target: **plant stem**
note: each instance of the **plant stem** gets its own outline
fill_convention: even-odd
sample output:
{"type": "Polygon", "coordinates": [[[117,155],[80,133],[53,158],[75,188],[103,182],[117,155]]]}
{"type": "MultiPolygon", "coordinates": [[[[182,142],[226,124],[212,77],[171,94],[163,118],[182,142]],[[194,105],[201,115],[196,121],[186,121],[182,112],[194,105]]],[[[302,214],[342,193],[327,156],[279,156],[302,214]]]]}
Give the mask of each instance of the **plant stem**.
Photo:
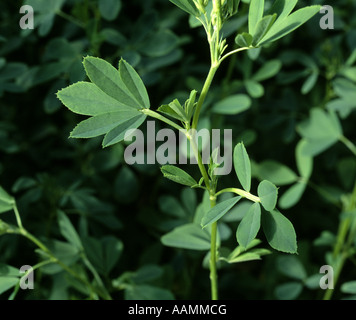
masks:
{"type": "Polygon", "coordinates": [[[201,110],[202,107],[212,82],[216,72],[219,67],[220,64],[213,64],[210,68],[209,72],[204,84],[203,88],[196,106],[196,109],[193,118],[192,125],[192,129],[197,129],[198,122],[201,110]]]}
{"type": "Polygon", "coordinates": [[[141,109],[140,111],[144,114],[157,119],[173,127],[178,130],[184,130],[183,127],[180,126],[174,122],[165,117],[158,113],[152,110],[148,109],[141,109]]]}
{"type": "Polygon", "coordinates": [[[216,192],[216,196],[218,196],[223,193],[229,192],[234,193],[254,202],[261,202],[260,198],[251,194],[251,193],[245,191],[241,189],[235,188],[227,188],[222,190],[220,190],[217,194],[216,192]]]}
{"type": "MultiPolygon", "coordinates": [[[[218,300],[218,296],[217,267],[217,222],[212,223],[211,232],[211,239],[210,260],[210,272],[211,292],[211,299],[214,300],[218,300]]],[[[210,201],[211,203],[211,208],[215,206],[216,202],[216,198],[214,197],[215,198],[210,201]]]]}
{"type": "Polygon", "coordinates": [[[344,144],[356,157],[356,148],[355,144],[352,143],[349,139],[344,136],[341,136],[340,139],[341,142],[344,143],[344,144]]]}

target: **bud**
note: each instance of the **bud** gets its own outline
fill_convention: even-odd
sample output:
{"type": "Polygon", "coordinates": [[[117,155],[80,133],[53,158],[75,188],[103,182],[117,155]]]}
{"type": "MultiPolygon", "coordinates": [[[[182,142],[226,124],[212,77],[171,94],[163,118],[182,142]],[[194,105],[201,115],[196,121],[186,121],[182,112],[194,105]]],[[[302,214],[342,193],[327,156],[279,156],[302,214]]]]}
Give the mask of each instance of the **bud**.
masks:
{"type": "Polygon", "coordinates": [[[204,0],[194,0],[194,3],[197,8],[198,9],[200,13],[205,14],[206,12],[204,2],[204,0]]]}
{"type": "Polygon", "coordinates": [[[238,11],[238,7],[240,2],[240,0],[227,0],[227,13],[231,16],[235,15],[238,11]]]}

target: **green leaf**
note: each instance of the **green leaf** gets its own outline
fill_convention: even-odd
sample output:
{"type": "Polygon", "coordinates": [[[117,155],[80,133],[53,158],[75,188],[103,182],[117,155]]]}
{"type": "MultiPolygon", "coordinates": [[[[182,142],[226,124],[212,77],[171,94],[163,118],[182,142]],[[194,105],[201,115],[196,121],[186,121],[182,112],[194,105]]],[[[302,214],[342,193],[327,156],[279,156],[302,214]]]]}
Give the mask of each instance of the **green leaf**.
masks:
{"type": "Polygon", "coordinates": [[[250,47],[252,44],[253,36],[251,34],[247,33],[241,33],[243,34],[238,34],[235,39],[235,43],[240,47],[250,47]]]}
{"type": "Polygon", "coordinates": [[[249,33],[254,36],[259,21],[263,18],[264,8],[264,0],[252,0],[250,1],[249,12],[248,21],[249,33]]]}
{"type": "Polygon", "coordinates": [[[0,213],[3,213],[12,210],[14,206],[15,201],[1,186],[0,189],[0,213]]]}
{"type": "Polygon", "coordinates": [[[105,20],[111,21],[115,20],[119,13],[122,5],[121,0],[99,0],[99,10],[102,16],[105,20]]]}
{"type": "Polygon", "coordinates": [[[12,277],[8,277],[0,276],[0,295],[6,291],[12,288],[18,284],[20,280],[18,279],[20,278],[12,277]]]}
{"type": "Polygon", "coordinates": [[[293,300],[297,298],[300,294],[302,292],[303,286],[300,282],[290,282],[283,284],[276,287],[275,294],[278,300],[293,300]]]}
{"type": "Polygon", "coordinates": [[[251,104],[251,100],[247,95],[243,94],[238,94],[231,96],[222,100],[215,104],[212,108],[212,112],[219,114],[231,115],[235,115],[244,111],[245,111],[250,108],[251,104]]]}
{"type": "Polygon", "coordinates": [[[192,15],[196,17],[200,17],[201,14],[195,5],[193,0],[170,0],[170,1],[181,9],[192,15]]]}
{"type": "Polygon", "coordinates": [[[253,75],[251,79],[256,80],[254,81],[260,82],[271,78],[275,76],[281,70],[282,64],[280,60],[275,59],[267,62],[263,64],[263,66],[255,73],[253,75]]]}
{"type": "Polygon", "coordinates": [[[307,155],[314,156],[320,153],[328,148],[335,143],[342,137],[343,133],[342,128],[340,122],[335,113],[323,111],[322,109],[318,108],[313,108],[310,113],[310,118],[298,125],[297,128],[298,133],[307,141],[302,148],[302,152],[307,155]]]}
{"type": "MultiPolygon", "coordinates": [[[[123,81],[118,70],[114,68],[111,64],[102,59],[93,57],[86,57],[83,62],[86,72],[88,76],[92,83],[93,83],[105,93],[119,102],[124,106],[139,109],[146,107],[142,104],[140,104],[132,94],[126,85],[123,81]]],[[[131,87],[133,83],[129,83],[129,87],[131,87]]],[[[124,74],[127,73],[123,70],[124,74]]]]}
{"type": "Polygon", "coordinates": [[[106,94],[93,83],[85,82],[78,82],[61,90],[57,94],[57,96],[66,107],[73,112],[78,114],[92,116],[98,115],[111,112],[128,110],[132,110],[132,108],[112,98],[106,94]]]}
{"type": "Polygon", "coordinates": [[[104,275],[108,275],[117,263],[122,253],[123,247],[123,243],[118,239],[112,236],[108,236],[99,240],[91,237],[84,238],[84,246],[86,254],[89,260],[93,265],[98,272],[104,275]]]}
{"type": "Polygon", "coordinates": [[[279,256],[277,260],[277,267],[280,272],[284,275],[291,278],[302,281],[307,278],[307,274],[303,265],[297,257],[293,256],[279,256]]]}
{"type": "Polygon", "coordinates": [[[57,211],[58,223],[60,230],[61,235],[70,243],[79,250],[81,250],[83,246],[79,236],[77,232],[73,226],[70,220],[64,212],[60,210],[57,211]]]}
{"type": "Polygon", "coordinates": [[[232,198],[219,203],[215,206],[209,210],[205,212],[204,216],[202,217],[201,226],[204,228],[209,225],[215,222],[224,216],[241,198],[242,197],[238,196],[233,198],[232,198]]]}
{"type": "MultiPolygon", "coordinates": [[[[293,31],[298,28],[310,19],[321,10],[319,5],[315,5],[306,7],[300,9],[288,16],[284,18],[279,19],[270,29],[267,33],[263,40],[259,45],[263,45],[277,40],[285,36],[293,31]]],[[[289,5],[292,6],[293,2],[289,5]]],[[[290,9],[289,9],[284,11],[286,12],[290,9]]]]}
{"type": "Polygon", "coordinates": [[[292,11],[296,5],[298,1],[299,0],[276,0],[268,12],[268,14],[277,14],[277,18],[276,23],[278,20],[278,22],[285,19],[292,11]]]}
{"type": "Polygon", "coordinates": [[[236,236],[238,243],[244,248],[248,247],[249,244],[255,239],[260,228],[261,216],[261,208],[259,203],[254,203],[246,214],[243,218],[239,225],[237,229],[236,236]]]}
{"type": "Polygon", "coordinates": [[[271,247],[279,251],[289,253],[297,253],[297,247],[296,234],[293,226],[291,222],[276,209],[270,212],[266,212],[266,214],[262,215],[262,225],[264,233],[271,247]]]}
{"type": "Polygon", "coordinates": [[[249,157],[243,143],[240,143],[235,146],[234,153],[234,165],[235,171],[240,182],[245,191],[250,192],[251,184],[251,165],[249,157]]]}
{"type": "Polygon", "coordinates": [[[180,226],[176,228],[172,231],[162,236],[161,240],[164,245],[172,247],[195,250],[201,250],[205,251],[210,249],[210,234],[206,230],[202,229],[199,225],[195,224],[185,224],[187,225],[180,226]]]}
{"type": "Polygon", "coordinates": [[[3,277],[21,277],[22,274],[20,273],[19,269],[16,268],[6,264],[2,263],[0,263],[0,276],[3,277]]]}
{"type": "Polygon", "coordinates": [[[124,138],[127,131],[131,129],[135,129],[139,127],[145,120],[146,119],[146,115],[139,115],[132,118],[127,119],[126,121],[121,123],[106,134],[102,144],[104,148],[112,145],[122,141],[124,138]]]}
{"type": "Polygon", "coordinates": [[[259,83],[253,80],[246,80],[245,79],[244,84],[249,95],[254,98],[259,98],[263,96],[265,91],[264,92],[264,87],[259,83]]]}
{"type": "Polygon", "coordinates": [[[257,46],[258,46],[261,41],[267,33],[271,28],[275,21],[277,17],[275,13],[274,15],[269,15],[262,18],[258,23],[254,34],[253,37],[252,45],[256,47],[257,46]]]}
{"type": "Polygon", "coordinates": [[[148,39],[144,41],[140,47],[142,52],[146,55],[152,57],[160,57],[164,56],[168,54],[177,48],[180,40],[173,32],[167,29],[168,30],[160,30],[152,34],[148,39]]]}
{"type": "Polygon", "coordinates": [[[149,285],[129,285],[125,291],[125,300],[174,300],[174,298],[173,294],[169,291],[165,289],[160,288],[149,285]]]}
{"type": "Polygon", "coordinates": [[[303,148],[304,148],[307,141],[303,140],[300,140],[296,148],[296,159],[297,167],[299,172],[302,177],[308,180],[310,177],[312,173],[313,169],[313,157],[305,155],[303,152],[303,148]]]}
{"type": "Polygon", "coordinates": [[[280,198],[279,202],[279,206],[283,209],[288,209],[292,207],[299,202],[306,188],[306,184],[302,182],[298,182],[292,186],[286,191],[283,194],[280,198]]]}
{"type": "Polygon", "coordinates": [[[278,194],[278,190],[276,186],[272,183],[266,180],[264,180],[259,184],[258,189],[258,195],[261,201],[262,206],[263,206],[266,211],[270,211],[274,210],[275,207],[277,202],[278,194]]]}
{"type": "Polygon", "coordinates": [[[340,289],[341,291],[342,292],[348,294],[356,294],[356,281],[348,281],[350,282],[343,283],[340,289]]]}
{"type": "Polygon", "coordinates": [[[123,82],[129,91],[142,108],[150,108],[150,103],[147,91],[141,79],[137,73],[132,66],[125,61],[126,60],[121,59],[119,63],[119,70],[121,78],[123,82]]]}
{"type": "Polygon", "coordinates": [[[187,173],[183,170],[175,166],[171,165],[166,165],[161,167],[161,170],[164,176],[165,177],[177,183],[191,187],[197,184],[197,183],[194,178],[193,178],[187,173]]]}
{"type": "Polygon", "coordinates": [[[221,259],[224,260],[231,264],[234,263],[239,263],[244,262],[257,260],[261,260],[261,257],[268,254],[272,254],[270,253],[272,252],[266,249],[254,249],[239,255],[237,257],[229,259],[221,259]]]}
{"type": "Polygon", "coordinates": [[[90,138],[99,136],[107,133],[116,127],[132,119],[142,115],[139,111],[134,109],[133,109],[116,112],[110,112],[92,117],[79,123],[71,133],[70,136],[72,138],[90,138]]]}
{"type": "Polygon", "coordinates": [[[260,181],[267,180],[271,182],[276,185],[280,186],[289,184],[297,181],[298,177],[291,169],[279,162],[271,160],[266,160],[259,164],[256,168],[257,173],[256,174],[260,181]]]}

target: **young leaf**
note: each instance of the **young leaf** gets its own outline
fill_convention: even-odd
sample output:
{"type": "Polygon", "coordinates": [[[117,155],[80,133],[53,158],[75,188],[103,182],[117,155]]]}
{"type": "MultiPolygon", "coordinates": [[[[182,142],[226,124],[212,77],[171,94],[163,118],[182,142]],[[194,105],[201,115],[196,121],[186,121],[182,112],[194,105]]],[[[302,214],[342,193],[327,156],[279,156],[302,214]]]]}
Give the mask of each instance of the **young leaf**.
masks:
{"type": "Polygon", "coordinates": [[[266,211],[270,211],[274,210],[275,206],[276,206],[278,194],[278,190],[276,186],[270,182],[266,180],[264,180],[259,184],[258,189],[258,195],[261,201],[262,206],[263,206],[266,211]]]}
{"type": "Polygon", "coordinates": [[[191,187],[195,185],[197,185],[197,183],[194,178],[193,178],[187,173],[183,170],[175,166],[171,165],[166,165],[161,167],[161,170],[164,176],[165,177],[177,183],[191,187]]]}
{"type": "Polygon", "coordinates": [[[186,101],[185,106],[185,110],[189,120],[190,120],[193,115],[193,113],[195,105],[196,98],[197,92],[196,90],[192,90],[190,94],[189,99],[186,101]]]}
{"type": "Polygon", "coordinates": [[[0,276],[0,295],[6,291],[12,288],[16,285],[17,285],[20,279],[15,277],[8,277],[0,276]]]}
{"type": "Polygon", "coordinates": [[[301,176],[306,179],[309,179],[312,173],[313,169],[313,158],[310,156],[308,156],[303,153],[303,149],[305,145],[307,142],[303,139],[301,140],[300,140],[296,148],[296,161],[298,170],[301,176]]]}
{"type": "Polygon", "coordinates": [[[203,218],[202,216],[201,225],[204,228],[209,225],[215,222],[224,216],[241,198],[242,197],[238,196],[233,198],[229,199],[217,204],[216,206],[205,212],[203,218]]]}
{"type": "Polygon", "coordinates": [[[245,191],[249,192],[251,187],[251,165],[249,157],[243,143],[240,143],[235,146],[234,153],[234,167],[238,178],[241,184],[245,191]]]}
{"type": "Polygon", "coordinates": [[[307,278],[307,274],[305,269],[303,265],[297,257],[293,256],[279,256],[277,260],[277,267],[280,272],[285,275],[291,278],[302,281],[307,278]]]}
{"type": "Polygon", "coordinates": [[[71,222],[67,216],[63,211],[59,210],[57,211],[58,223],[62,236],[75,247],[80,250],[83,248],[82,243],[78,234],[71,222]]]}
{"type": "Polygon", "coordinates": [[[262,19],[264,11],[264,0],[252,0],[250,1],[249,14],[248,21],[249,33],[254,36],[258,22],[262,19]]]}
{"type": "Polygon", "coordinates": [[[282,186],[283,185],[287,185],[295,182],[299,179],[295,172],[288,167],[279,162],[271,160],[267,160],[260,163],[256,168],[256,176],[261,180],[267,180],[271,182],[276,185],[282,186]]]}
{"type": "Polygon", "coordinates": [[[244,248],[248,247],[248,245],[253,241],[251,240],[255,239],[260,228],[261,216],[261,208],[259,203],[254,203],[250,208],[243,218],[239,225],[237,229],[236,236],[238,243],[244,248]]]}
{"type": "Polygon", "coordinates": [[[268,13],[269,14],[277,14],[277,18],[276,22],[285,19],[292,11],[296,5],[298,1],[299,0],[275,0],[273,4],[268,13]]]}
{"type": "Polygon", "coordinates": [[[245,111],[250,108],[251,104],[251,100],[247,95],[243,94],[236,94],[222,100],[215,104],[212,108],[213,113],[228,115],[235,115],[244,111],[245,111]]]}
{"type": "Polygon", "coordinates": [[[270,29],[274,23],[276,19],[276,14],[272,15],[269,15],[262,18],[258,23],[254,34],[253,37],[252,45],[255,46],[257,46],[267,33],[270,29]]]}
{"type": "Polygon", "coordinates": [[[243,47],[250,47],[252,44],[253,36],[251,34],[247,33],[241,33],[243,34],[238,34],[235,39],[235,42],[238,46],[243,47]]]}
{"type": "Polygon", "coordinates": [[[271,247],[279,251],[290,253],[297,253],[297,247],[296,234],[293,226],[291,222],[277,210],[274,210],[262,215],[262,225],[264,233],[271,247]]]}
{"type": "Polygon", "coordinates": [[[285,36],[293,31],[298,28],[310,19],[321,10],[319,5],[313,5],[315,6],[310,6],[300,9],[288,16],[283,19],[279,19],[271,28],[267,33],[263,40],[259,45],[263,45],[272,42],[281,38],[285,36]]]}
{"type": "Polygon", "coordinates": [[[193,0],[170,0],[170,1],[181,9],[192,15],[196,17],[200,17],[201,14],[195,5],[193,0]]]}
{"type": "Polygon", "coordinates": [[[210,237],[209,233],[198,225],[191,223],[193,224],[188,224],[180,226],[176,228],[172,231],[162,236],[161,240],[164,245],[172,247],[195,250],[201,250],[205,251],[210,249],[210,237]]]}

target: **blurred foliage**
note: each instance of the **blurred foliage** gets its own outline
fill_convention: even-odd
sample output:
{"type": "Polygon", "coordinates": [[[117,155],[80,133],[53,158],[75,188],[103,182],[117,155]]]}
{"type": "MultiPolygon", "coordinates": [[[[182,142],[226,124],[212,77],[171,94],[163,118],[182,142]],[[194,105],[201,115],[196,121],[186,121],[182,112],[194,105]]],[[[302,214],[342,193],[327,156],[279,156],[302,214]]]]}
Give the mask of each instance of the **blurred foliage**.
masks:
{"type": "MultiPolygon", "coordinates": [[[[68,112],[54,95],[59,89],[86,78],[81,59],[88,55],[98,56],[116,65],[122,56],[138,71],[148,89],[153,110],[179,96],[183,103],[189,90],[201,88],[209,66],[205,35],[186,15],[167,0],[106,0],[0,1],[0,186],[15,198],[25,228],[45,243],[78,273],[89,279],[91,267],[95,268],[114,299],[209,299],[208,272],[204,253],[164,247],[160,239],[165,233],[181,225],[193,222],[205,205],[201,191],[180,187],[164,179],[157,165],[127,165],[124,161],[125,142],[101,150],[100,139],[80,140],[68,139],[69,133],[81,117],[68,112]],[[24,4],[31,4],[35,11],[35,30],[21,30],[19,8],[24,4]],[[68,227],[76,236],[65,234],[68,227]]],[[[335,30],[322,30],[319,26],[320,14],[292,34],[267,48],[237,55],[223,65],[215,80],[202,115],[206,128],[233,128],[234,145],[243,140],[253,161],[253,175],[257,180],[269,179],[280,187],[280,206],[294,225],[298,236],[299,255],[289,257],[275,252],[259,261],[220,266],[219,278],[221,299],[320,299],[324,293],[319,287],[317,275],[321,266],[332,262],[329,252],[334,243],[338,225],[345,215],[344,200],[354,187],[356,175],[356,160],[340,142],[344,136],[356,142],[355,119],[356,91],[356,2],[349,0],[336,0],[332,3],[335,13],[335,30]],[[227,98],[239,94],[251,98],[251,108],[243,113],[226,117],[213,110],[227,98]],[[314,165],[303,158],[308,149],[314,165]]],[[[76,279],[54,265],[48,265],[35,271],[35,290],[18,290],[16,299],[82,299],[91,294],[76,279]]],[[[35,246],[25,239],[11,234],[0,236],[0,277],[19,277],[4,264],[18,268],[24,265],[35,265],[43,252],[34,253],[35,246]]],[[[235,230],[246,209],[246,203],[240,202],[220,226],[222,246],[235,243],[235,230]]],[[[344,285],[334,293],[334,298],[349,298],[355,291],[356,268],[352,261],[347,261],[337,283],[344,285]]],[[[225,26],[225,32],[232,39],[246,29],[248,1],[242,1],[238,15],[225,26]]],[[[12,211],[1,213],[0,235],[3,222],[15,224],[12,211]]],[[[230,187],[233,177],[226,176],[219,181],[220,187],[230,187]]],[[[309,1],[298,1],[301,6],[326,3],[317,0],[309,1]]],[[[189,166],[188,170],[193,177],[198,173],[197,168],[189,166]]],[[[7,299],[12,292],[6,290],[0,297],[7,299]]]]}

